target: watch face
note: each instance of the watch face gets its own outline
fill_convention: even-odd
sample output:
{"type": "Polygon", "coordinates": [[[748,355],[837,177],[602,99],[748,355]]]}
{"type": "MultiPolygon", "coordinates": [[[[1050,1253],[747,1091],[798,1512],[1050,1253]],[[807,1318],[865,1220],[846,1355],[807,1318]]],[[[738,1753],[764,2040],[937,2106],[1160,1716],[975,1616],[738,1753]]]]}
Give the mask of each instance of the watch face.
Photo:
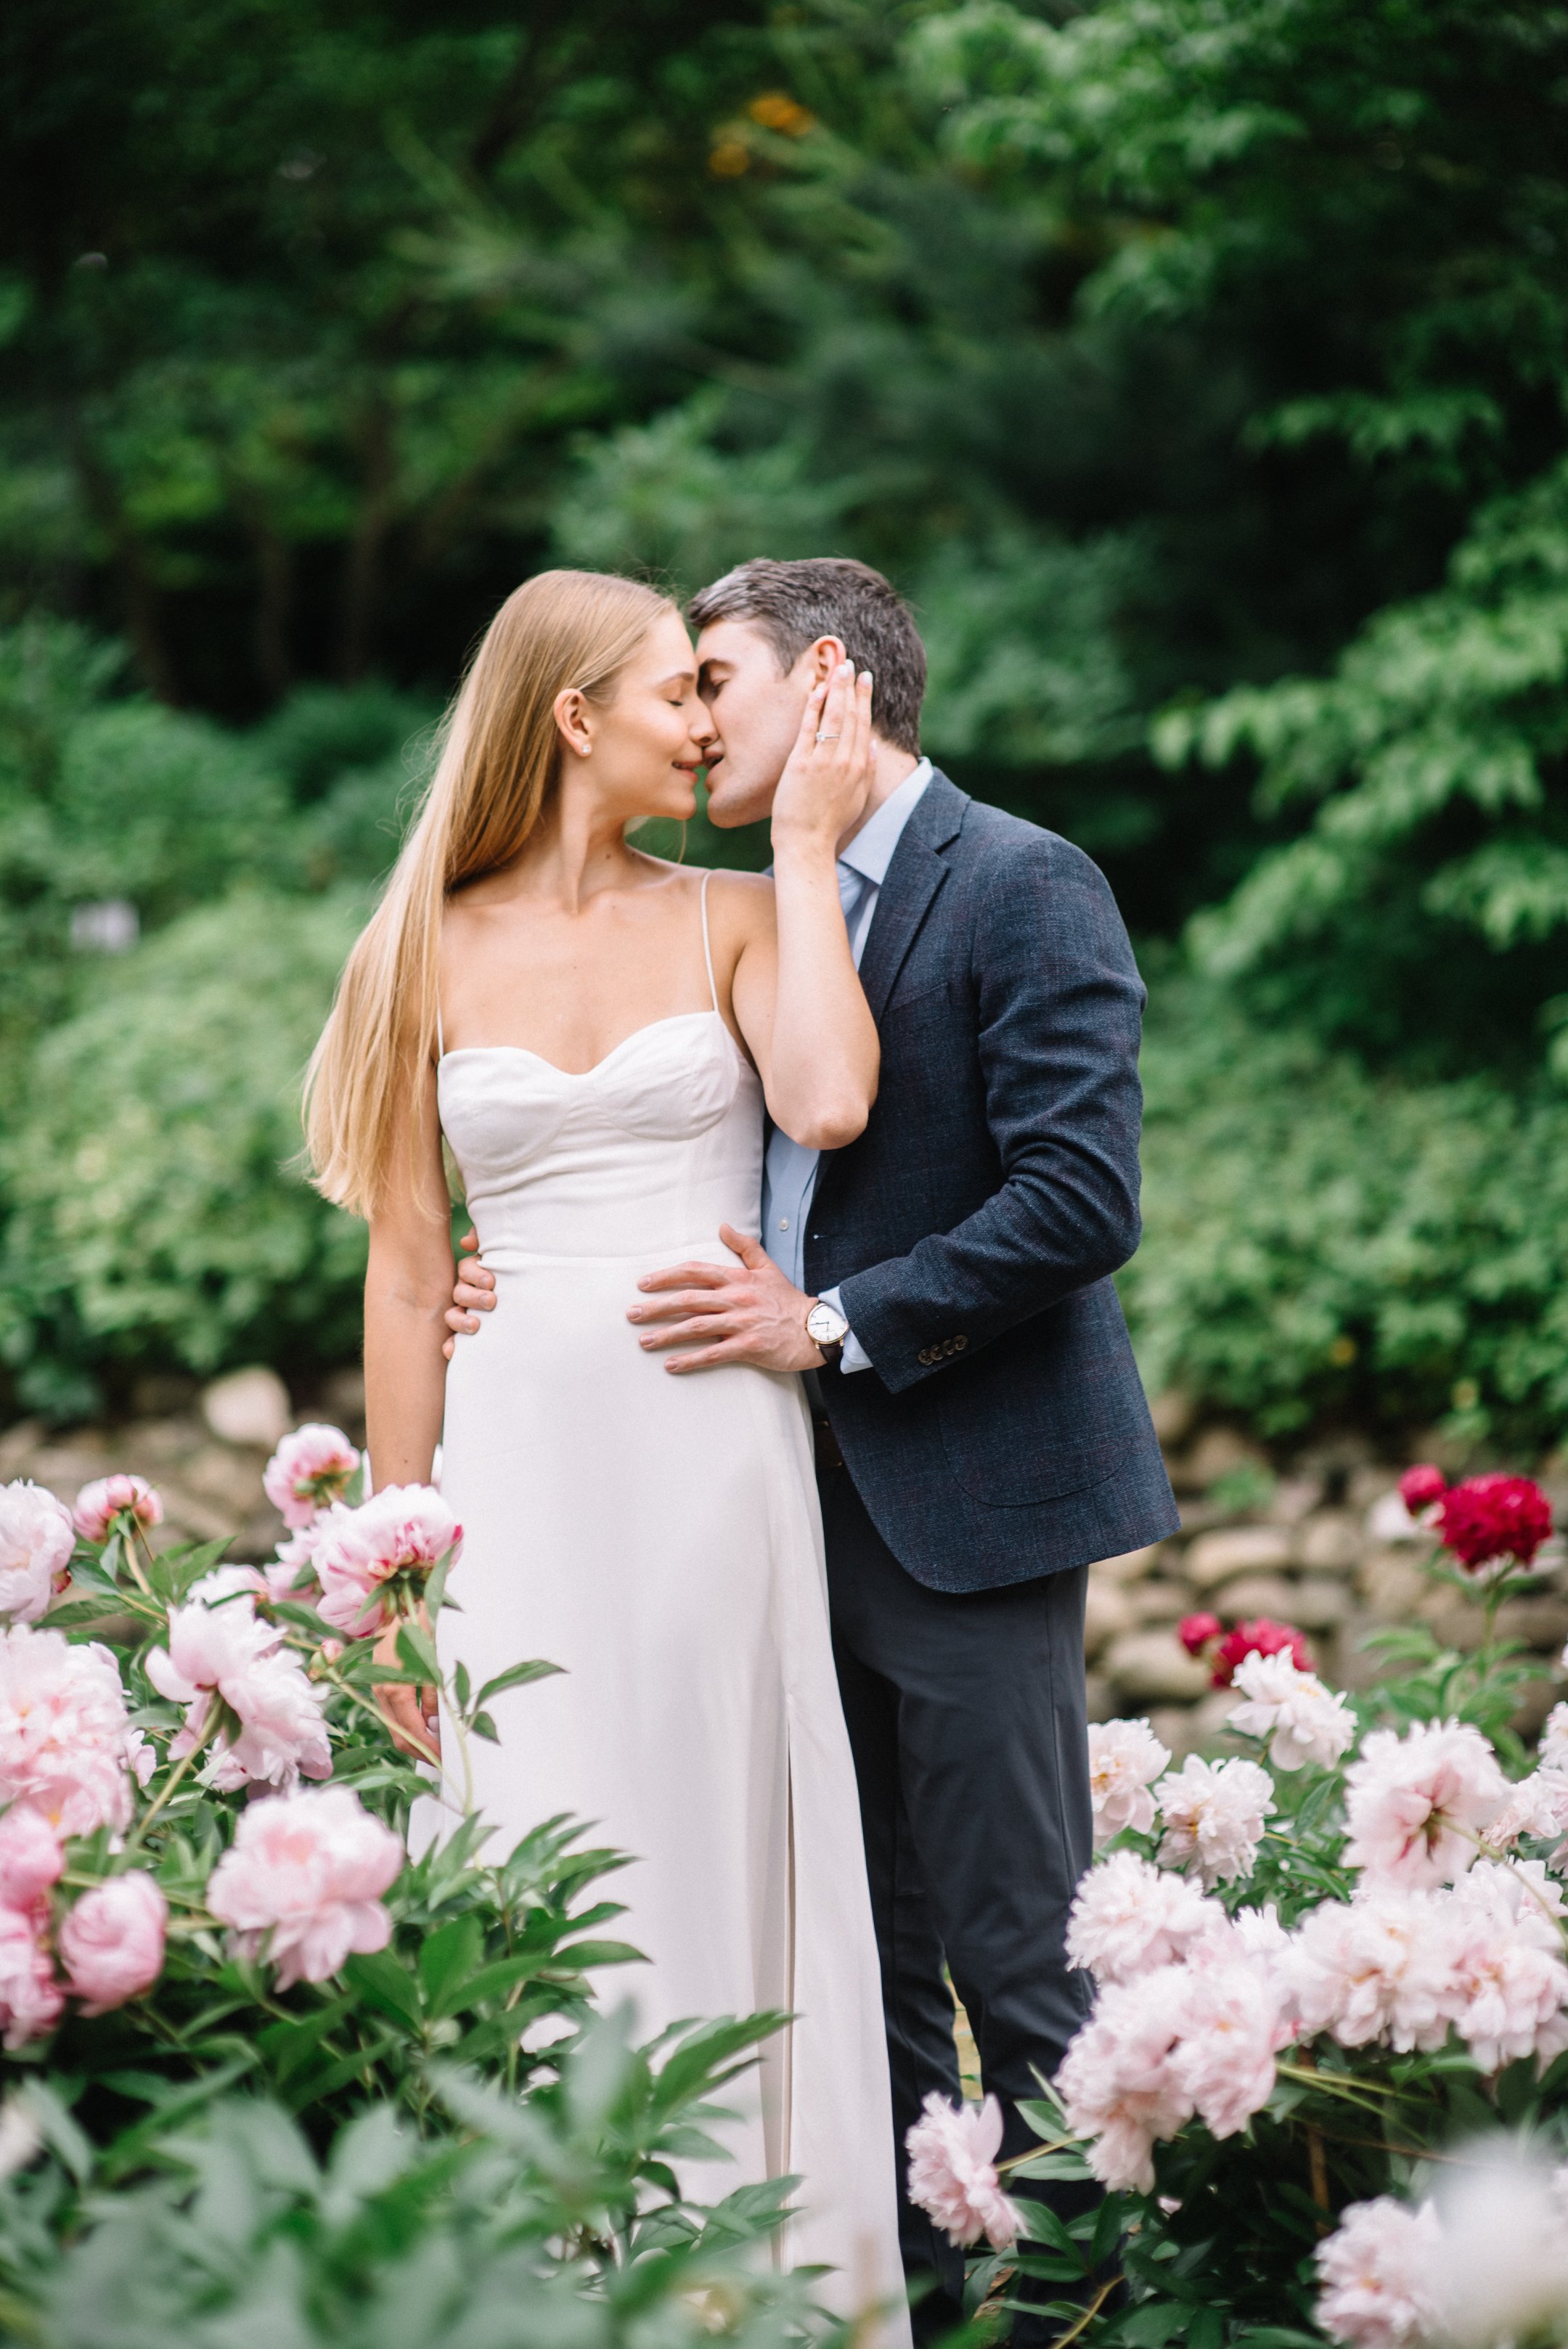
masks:
{"type": "Polygon", "coordinates": [[[819,1344],[832,1344],[839,1341],[847,1331],[848,1324],[843,1316],[836,1312],[831,1306],[817,1303],[807,1315],[806,1323],[807,1333],[819,1344]]]}

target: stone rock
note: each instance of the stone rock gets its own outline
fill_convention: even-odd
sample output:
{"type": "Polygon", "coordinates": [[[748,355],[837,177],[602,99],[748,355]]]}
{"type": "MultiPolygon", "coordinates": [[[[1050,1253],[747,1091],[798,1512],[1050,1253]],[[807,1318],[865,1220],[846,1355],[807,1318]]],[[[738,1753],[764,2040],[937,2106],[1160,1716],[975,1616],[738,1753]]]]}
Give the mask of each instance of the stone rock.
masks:
{"type": "Polygon", "coordinates": [[[1361,1568],[1357,1582],[1362,1596],[1374,1616],[1385,1623],[1404,1620],[1413,1615],[1432,1587],[1409,1557],[1395,1549],[1374,1553],[1361,1568]]]}
{"type": "Polygon", "coordinates": [[[1157,1737],[1170,1750],[1174,1765],[1179,1766],[1188,1754],[1210,1749],[1236,1750],[1235,1741],[1227,1733],[1227,1714],[1237,1700],[1231,1691],[1210,1692],[1188,1708],[1161,1707],[1150,1713],[1150,1725],[1157,1737]]]}
{"type": "Polygon", "coordinates": [[[233,1372],[211,1383],[202,1394],[202,1413],[211,1432],[223,1442],[271,1451],[288,1431],[294,1420],[288,1392],[276,1372],[260,1365],[233,1372]]]}
{"type": "Polygon", "coordinates": [[[1189,1478],[1199,1489],[1206,1489],[1220,1478],[1244,1467],[1253,1467],[1265,1474],[1272,1474],[1267,1453],[1239,1432],[1226,1426],[1211,1426],[1201,1434],[1187,1457],[1186,1467],[1189,1478]]]}
{"type": "Polygon", "coordinates": [[[1101,1582],[1091,1575],[1086,1596],[1085,1630],[1085,1651],[1086,1659],[1093,1660],[1111,1640],[1133,1629],[1135,1619],[1132,1608],[1123,1591],[1112,1582],[1101,1582]]]}
{"type": "Polygon", "coordinates": [[[1157,1569],[1165,1554],[1163,1544],[1155,1544],[1137,1550],[1098,1561],[1091,1569],[1092,1578],[1124,1584],[1139,1580],[1157,1569]]]}
{"type": "Polygon", "coordinates": [[[1397,1487],[1384,1492],[1372,1502],[1366,1514],[1366,1529],[1370,1538],[1380,1543],[1431,1543],[1431,1534],[1410,1514],[1397,1487]]]}
{"type": "Polygon", "coordinates": [[[44,1441],[45,1432],[42,1421],[26,1418],[7,1429],[0,1439],[0,1482],[10,1482],[31,1472],[29,1464],[44,1441]]]}
{"type": "Polygon", "coordinates": [[[1140,1630],[1125,1634],[1112,1642],[1101,1660],[1102,1671],[1122,1702],[1194,1702],[1209,1686],[1209,1671],[1199,1661],[1188,1655],[1169,1630],[1140,1630]]]}
{"type": "Polygon", "coordinates": [[[199,1391],[197,1380],[187,1375],[160,1372],[143,1375],[136,1380],[131,1390],[132,1408],[139,1418],[155,1419],[182,1413],[195,1401],[199,1391]]]}
{"type": "Polygon", "coordinates": [[[1091,1671],[1085,1674],[1085,1686],[1088,1723],[1095,1723],[1105,1722],[1116,1717],[1116,1704],[1108,1682],[1100,1674],[1091,1671]]]}
{"type": "Polygon", "coordinates": [[[182,1464],[178,1475],[182,1486],[226,1515],[225,1531],[231,1529],[238,1519],[254,1515],[262,1497],[254,1463],[226,1447],[211,1442],[199,1445],[182,1464]]]}
{"type": "Polygon", "coordinates": [[[1140,1626],[1156,1623],[1175,1624],[1184,1616],[1195,1610],[1194,1596],[1189,1587],[1161,1578],[1152,1578],[1141,1583],[1128,1586],[1127,1595],[1135,1619],[1140,1626]]]}
{"type": "Polygon", "coordinates": [[[1212,1591],[1229,1580],[1248,1573],[1275,1573],[1292,1564],[1295,1547],[1290,1533],[1280,1527],[1252,1524],[1203,1533],[1190,1545],[1184,1563],[1192,1584],[1201,1591],[1212,1591]]]}
{"type": "Polygon", "coordinates": [[[1271,1522],[1287,1526],[1297,1525],[1322,1504],[1324,1494],[1323,1481],[1318,1477],[1293,1475],[1280,1481],[1265,1513],[1271,1522]]]}
{"type": "Polygon", "coordinates": [[[1560,1651],[1568,1637],[1568,1601],[1558,1596],[1544,1593],[1506,1600],[1498,1610],[1497,1633],[1502,1640],[1519,1640],[1533,1650],[1560,1651]]]}
{"type": "Polygon", "coordinates": [[[1322,1510],[1306,1518],[1297,1534],[1298,1555],[1303,1567],[1321,1572],[1348,1571],[1359,1564],[1365,1545],[1358,1518],[1346,1510],[1322,1510]]]}
{"type": "Polygon", "coordinates": [[[1186,1442],[1197,1420],[1197,1405],[1192,1397],[1174,1388],[1149,1401],[1150,1414],[1157,1438],[1162,1448],[1168,1451],[1177,1449],[1186,1442]]]}
{"type": "Polygon", "coordinates": [[[1291,1593],[1292,1614],[1290,1619],[1303,1630],[1314,1632],[1328,1631],[1344,1622],[1351,1613],[1351,1599],[1343,1582],[1323,1577],[1306,1577],[1297,1583],[1291,1593]]]}
{"type": "Polygon", "coordinates": [[[1265,1617],[1277,1621],[1295,1623],[1295,1586],[1277,1575],[1248,1574],[1225,1584],[1220,1593],[1220,1609],[1227,1620],[1241,1620],[1265,1617]]]}

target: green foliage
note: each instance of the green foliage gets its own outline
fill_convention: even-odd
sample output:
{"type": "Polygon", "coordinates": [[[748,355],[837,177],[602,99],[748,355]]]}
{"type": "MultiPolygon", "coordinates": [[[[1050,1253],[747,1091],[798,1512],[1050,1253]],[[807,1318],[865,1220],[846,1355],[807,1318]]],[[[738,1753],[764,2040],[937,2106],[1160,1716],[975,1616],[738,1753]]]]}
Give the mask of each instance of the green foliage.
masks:
{"type": "Polygon", "coordinates": [[[1289,1434],[1321,1418],[1396,1425],[1445,1421],[1459,1436],[1543,1448],[1557,1441],[1568,1414],[1568,1112],[1553,1093],[1521,1096],[1481,1077],[1422,1086],[1372,1077],[1346,1056],[1330,1056],[1307,1035],[1245,1020],[1217,989],[1156,984],[1161,1009],[1146,1046],[1145,1241],[1121,1283],[1144,1373],[1153,1391],[1175,1384],[1273,1434],[1289,1434]]]}
{"type": "Polygon", "coordinates": [[[0,1282],[0,1338],[25,1399],[47,1408],[79,1408],[92,1400],[94,1371],[137,1361],[182,1364],[204,1373],[238,1359],[304,1363],[345,1358],[355,1345],[363,1230],[313,1194],[297,1172],[299,1080],[363,909],[354,896],[291,901],[259,894],[239,895],[186,916],[101,973],[82,1009],[48,1036],[30,1062],[25,1106],[5,1138],[0,1165],[10,1204],[0,1282]]]}

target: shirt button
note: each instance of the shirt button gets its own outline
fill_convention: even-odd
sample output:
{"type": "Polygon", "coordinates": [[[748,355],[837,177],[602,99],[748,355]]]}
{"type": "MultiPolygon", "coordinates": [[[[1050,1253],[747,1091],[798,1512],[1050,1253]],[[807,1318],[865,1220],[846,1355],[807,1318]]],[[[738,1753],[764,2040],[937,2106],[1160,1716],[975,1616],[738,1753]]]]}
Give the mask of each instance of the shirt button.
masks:
{"type": "Polygon", "coordinates": [[[779,1228],[782,1233],[789,1229],[789,1221],[785,1216],[779,1219],[779,1228]]]}

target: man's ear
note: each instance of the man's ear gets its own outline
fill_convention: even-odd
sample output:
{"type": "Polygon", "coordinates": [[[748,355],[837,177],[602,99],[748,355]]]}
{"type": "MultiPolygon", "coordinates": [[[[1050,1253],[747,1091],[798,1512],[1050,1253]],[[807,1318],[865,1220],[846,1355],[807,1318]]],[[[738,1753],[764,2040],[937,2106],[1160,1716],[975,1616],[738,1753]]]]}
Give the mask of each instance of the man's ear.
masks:
{"type": "Polygon", "coordinates": [[[824,636],[810,646],[803,657],[809,665],[809,686],[813,688],[827,679],[846,657],[846,649],[842,640],[831,636],[824,636]]]}

